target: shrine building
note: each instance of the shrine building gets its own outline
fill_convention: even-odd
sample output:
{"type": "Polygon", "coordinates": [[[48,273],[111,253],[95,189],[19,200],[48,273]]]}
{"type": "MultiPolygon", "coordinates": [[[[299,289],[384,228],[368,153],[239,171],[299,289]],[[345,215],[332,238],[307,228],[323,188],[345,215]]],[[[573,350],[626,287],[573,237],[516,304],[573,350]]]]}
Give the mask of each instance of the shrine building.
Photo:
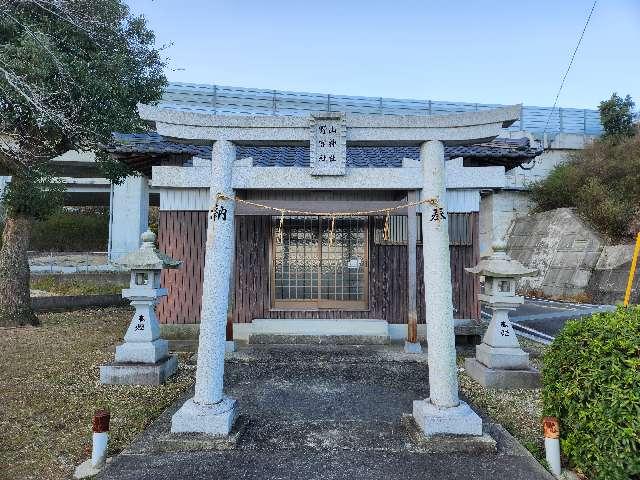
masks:
{"type": "Polygon", "coordinates": [[[207,227],[212,218],[229,219],[228,207],[218,203],[213,188],[217,144],[225,143],[231,164],[234,241],[226,339],[259,340],[260,334],[317,335],[322,328],[349,336],[367,335],[369,325],[355,320],[376,320],[370,341],[406,338],[411,317],[417,319],[417,336],[424,338],[426,317],[424,268],[435,259],[423,256],[423,223],[447,221],[453,314],[458,332],[483,333],[472,328],[480,316],[478,280],[464,270],[479,263],[480,192],[504,186],[504,173],[541,154],[527,139],[500,138],[500,132],[516,122],[521,106],[491,110],[466,107],[452,113],[415,102],[366,98],[299,95],[277,98],[269,91],[254,91],[234,103],[232,93],[204,86],[175,85],[157,106],[140,106],[141,117],[153,125],[154,132],[141,134],[116,133],[108,150],[116,157],[145,174],[137,180],[143,193],[151,186],[159,195],[158,247],[183,264],[180,269],[163,272],[162,284],[170,293],[157,307],[164,337],[195,345],[202,307],[207,227]],[[431,204],[421,191],[426,181],[421,163],[421,145],[433,130],[442,141],[446,168],[446,196],[431,204]],[[338,320],[331,323],[313,322],[319,319],[338,320]],[[283,319],[291,322],[268,322],[283,319]]]}

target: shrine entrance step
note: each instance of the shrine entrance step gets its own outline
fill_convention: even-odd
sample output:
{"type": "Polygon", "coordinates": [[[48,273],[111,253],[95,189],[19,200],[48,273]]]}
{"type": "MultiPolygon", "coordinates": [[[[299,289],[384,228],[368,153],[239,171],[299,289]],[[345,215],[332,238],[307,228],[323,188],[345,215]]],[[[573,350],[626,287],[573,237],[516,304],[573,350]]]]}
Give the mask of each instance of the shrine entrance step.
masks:
{"type": "Polygon", "coordinates": [[[349,345],[375,345],[388,344],[390,339],[388,322],[384,320],[368,319],[255,319],[252,323],[249,338],[249,344],[284,344],[349,345]]]}

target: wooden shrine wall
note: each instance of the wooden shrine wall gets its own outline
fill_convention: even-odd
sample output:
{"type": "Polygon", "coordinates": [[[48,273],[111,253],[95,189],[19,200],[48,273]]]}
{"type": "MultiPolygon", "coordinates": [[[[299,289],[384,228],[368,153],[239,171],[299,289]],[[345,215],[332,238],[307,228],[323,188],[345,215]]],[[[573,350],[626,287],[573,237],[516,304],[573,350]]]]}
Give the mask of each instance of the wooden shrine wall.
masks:
{"type": "MultiPolygon", "coordinates": [[[[256,318],[373,318],[386,320],[390,323],[407,323],[407,245],[384,245],[374,243],[374,228],[369,228],[369,309],[365,311],[333,310],[299,311],[271,309],[269,279],[271,216],[236,216],[236,251],[234,285],[235,299],[233,313],[233,322],[250,322],[256,318]]],[[[161,323],[176,324],[198,323],[200,315],[207,211],[161,211],[159,221],[159,249],[184,263],[178,270],[163,271],[162,284],[170,294],[158,305],[158,318],[161,323]]],[[[477,299],[479,284],[476,278],[464,271],[465,267],[474,266],[479,259],[479,213],[449,213],[450,247],[454,313],[455,318],[480,318],[480,308],[477,299]]],[[[422,247],[417,247],[418,322],[424,323],[425,315],[422,247]]]]}

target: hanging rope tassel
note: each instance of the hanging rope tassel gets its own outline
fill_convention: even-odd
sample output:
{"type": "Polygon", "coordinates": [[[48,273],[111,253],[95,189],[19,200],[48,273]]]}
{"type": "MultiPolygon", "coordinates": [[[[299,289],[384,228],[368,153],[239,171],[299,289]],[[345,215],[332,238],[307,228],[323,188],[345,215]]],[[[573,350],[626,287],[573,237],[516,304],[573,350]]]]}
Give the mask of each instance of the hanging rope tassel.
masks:
{"type": "Polygon", "coordinates": [[[389,241],[390,239],[390,210],[387,209],[386,212],[385,221],[383,229],[383,240],[385,241],[389,241]]]}
{"type": "Polygon", "coordinates": [[[332,247],[334,243],[335,239],[335,216],[331,216],[331,221],[330,230],[328,236],[328,243],[329,247],[332,247]]]}
{"type": "Polygon", "coordinates": [[[281,213],[279,221],[279,226],[277,235],[278,243],[281,244],[283,243],[283,234],[284,228],[283,230],[284,220],[284,215],[285,211],[281,209],[281,213]]]}

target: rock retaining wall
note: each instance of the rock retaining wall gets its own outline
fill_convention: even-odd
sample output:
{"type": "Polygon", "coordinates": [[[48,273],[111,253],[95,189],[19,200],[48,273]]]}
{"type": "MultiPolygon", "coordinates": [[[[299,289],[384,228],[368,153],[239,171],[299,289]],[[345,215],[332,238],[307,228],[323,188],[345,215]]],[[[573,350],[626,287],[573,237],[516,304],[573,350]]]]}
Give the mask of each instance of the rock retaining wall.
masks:
{"type": "MultiPolygon", "coordinates": [[[[583,295],[595,303],[614,304],[623,300],[633,251],[633,245],[606,245],[605,239],[578,217],[572,209],[561,208],[549,211],[518,218],[514,220],[507,235],[507,250],[510,255],[529,267],[538,269],[540,275],[522,279],[519,285],[522,290],[542,292],[546,296],[570,298],[583,295]]],[[[631,301],[640,302],[639,278],[636,278],[631,301]]]]}
{"type": "Polygon", "coordinates": [[[569,296],[584,293],[588,285],[591,274],[597,263],[605,241],[576,216],[571,209],[563,208],[515,219],[507,236],[507,250],[511,256],[531,268],[537,268],[539,276],[526,278],[520,281],[521,289],[541,291],[548,296],[569,296]]]}

